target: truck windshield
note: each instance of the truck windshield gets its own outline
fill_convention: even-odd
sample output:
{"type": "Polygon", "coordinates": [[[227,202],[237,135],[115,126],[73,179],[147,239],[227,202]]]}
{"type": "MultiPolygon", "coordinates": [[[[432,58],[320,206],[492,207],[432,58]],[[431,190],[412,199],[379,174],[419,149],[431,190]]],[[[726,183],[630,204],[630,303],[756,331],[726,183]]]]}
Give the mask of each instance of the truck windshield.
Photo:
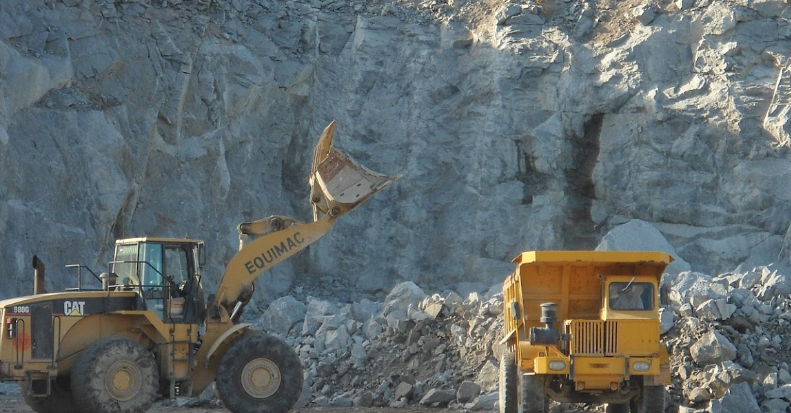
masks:
{"type": "Polygon", "coordinates": [[[610,308],[614,310],[627,310],[631,311],[642,310],[652,310],[654,306],[654,293],[652,283],[632,282],[612,282],[609,287],[609,298],[610,308]]]}

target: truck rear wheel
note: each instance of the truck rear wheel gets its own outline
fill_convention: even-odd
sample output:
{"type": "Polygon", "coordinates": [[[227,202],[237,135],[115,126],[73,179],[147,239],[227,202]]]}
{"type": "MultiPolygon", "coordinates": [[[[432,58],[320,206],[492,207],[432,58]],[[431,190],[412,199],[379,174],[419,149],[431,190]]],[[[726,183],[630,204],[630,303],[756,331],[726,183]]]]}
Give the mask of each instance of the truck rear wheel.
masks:
{"type": "Polygon", "coordinates": [[[30,383],[26,381],[20,383],[21,392],[26,403],[32,410],[38,413],[80,413],[81,411],[75,403],[71,392],[68,388],[59,384],[58,380],[53,380],[50,384],[50,395],[43,397],[37,397],[28,394],[30,387],[30,383]]]}
{"type": "Polygon", "coordinates": [[[73,369],[72,391],[77,404],[85,413],[142,413],[148,410],[155,400],[159,384],[159,371],[153,355],[144,347],[135,341],[123,338],[111,337],[96,342],[81,353],[73,369]]]}
{"type": "Polygon", "coordinates": [[[660,385],[661,386],[643,386],[641,397],[637,399],[633,399],[631,402],[631,413],[664,413],[665,407],[665,387],[660,385]]]}
{"type": "Polygon", "coordinates": [[[233,413],[256,413],[264,411],[271,413],[284,413],[289,411],[297,401],[301,393],[303,384],[303,371],[300,359],[294,350],[284,341],[270,335],[248,334],[236,341],[222,358],[217,370],[216,385],[220,397],[226,407],[233,413]]]}
{"type": "Polygon", "coordinates": [[[499,409],[500,413],[518,413],[518,369],[515,363],[515,355],[511,352],[506,352],[501,356],[500,365],[499,388],[499,409]]]}
{"type": "Polygon", "coordinates": [[[525,375],[520,375],[521,379],[521,391],[522,413],[547,413],[549,410],[549,397],[546,395],[544,387],[546,377],[544,375],[529,374],[525,375]]]}

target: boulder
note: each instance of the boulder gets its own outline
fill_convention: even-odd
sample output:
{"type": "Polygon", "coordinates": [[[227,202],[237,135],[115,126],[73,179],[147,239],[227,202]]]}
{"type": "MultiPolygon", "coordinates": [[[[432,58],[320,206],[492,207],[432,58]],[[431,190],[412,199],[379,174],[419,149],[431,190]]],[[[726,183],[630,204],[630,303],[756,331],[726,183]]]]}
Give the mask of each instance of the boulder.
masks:
{"type": "Polygon", "coordinates": [[[292,328],[298,323],[303,321],[305,318],[307,306],[292,296],[286,296],[273,301],[268,307],[261,317],[260,321],[266,331],[287,335],[292,328]]]}
{"type": "Polygon", "coordinates": [[[732,360],[736,358],[736,348],[726,337],[719,333],[714,331],[709,331],[694,344],[690,348],[690,353],[694,361],[700,366],[705,366],[711,364],[719,363],[732,360]]]}

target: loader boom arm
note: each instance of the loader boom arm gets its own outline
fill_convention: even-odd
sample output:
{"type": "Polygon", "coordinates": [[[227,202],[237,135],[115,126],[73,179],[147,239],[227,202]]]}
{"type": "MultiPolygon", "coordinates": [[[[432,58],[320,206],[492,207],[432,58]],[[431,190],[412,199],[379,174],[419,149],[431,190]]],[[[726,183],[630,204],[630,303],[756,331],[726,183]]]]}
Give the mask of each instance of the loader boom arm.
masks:
{"type": "Polygon", "coordinates": [[[347,155],[331,147],[336,124],[334,120],[324,130],[314,150],[314,156],[308,181],[310,186],[310,201],[313,207],[313,222],[305,223],[290,217],[272,216],[259,220],[240,224],[237,229],[240,236],[240,249],[228,264],[215,296],[214,307],[223,306],[232,316],[249,301],[253,291],[253,282],[259,275],[312,244],[326,234],[333,226],[336,220],[362,204],[374,194],[395,182],[401,176],[389,176],[371,171],[357,164],[347,155]],[[246,242],[248,236],[256,237],[250,242],[246,242]]]}

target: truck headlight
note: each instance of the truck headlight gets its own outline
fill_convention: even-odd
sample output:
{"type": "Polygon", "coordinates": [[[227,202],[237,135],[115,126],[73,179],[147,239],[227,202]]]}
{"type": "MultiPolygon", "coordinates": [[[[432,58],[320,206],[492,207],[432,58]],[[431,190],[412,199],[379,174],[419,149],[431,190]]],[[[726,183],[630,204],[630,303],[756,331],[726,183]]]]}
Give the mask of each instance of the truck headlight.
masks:
{"type": "Polygon", "coordinates": [[[642,372],[648,371],[650,368],[650,363],[645,361],[637,361],[632,364],[632,367],[635,371],[642,372]]]}
{"type": "Polygon", "coordinates": [[[559,360],[554,360],[549,362],[548,366],[550,370],[555,371],[560,371],[565,369],[567,364],[563,361],[559,360]]]}

